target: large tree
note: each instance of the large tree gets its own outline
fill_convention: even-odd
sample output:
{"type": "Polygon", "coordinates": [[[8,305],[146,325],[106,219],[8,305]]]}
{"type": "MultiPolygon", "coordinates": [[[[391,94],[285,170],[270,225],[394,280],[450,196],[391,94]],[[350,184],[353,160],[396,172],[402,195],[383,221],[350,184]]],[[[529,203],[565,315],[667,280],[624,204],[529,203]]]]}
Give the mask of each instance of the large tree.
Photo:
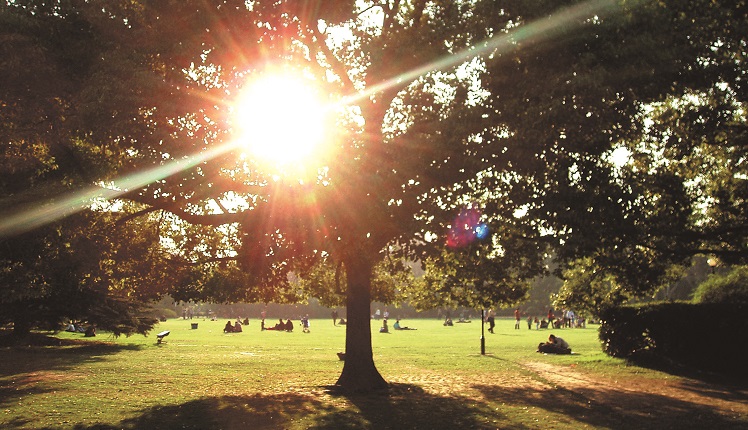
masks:
{"type": "MultiPolygon", "coordinates": [[[[303,1],[224,1],[61,2],[50,8],[48,2],[10,1],[3,7],[8,54],[4,72],[27,59],[39,64],[30,75],[12,74],[14,86],[3,89],[3,117],[13,144],[50,146],[69,154],[87,153],[101,168],[75,185],[102,184],[133,172],[119,197],[137,204],[125,220],[163,212],[175,264],[204,270],[186,270],[180,286],[183,293],[221,298],[228,278],[241,281],[244,300],[294,299],[306,274],[344,284],[348,314],[345,366],[337,384],[354,391],[386,386],[373,361],[369,316],[374,266],[406,258],[424,262],[431,271],[418,296],[479,306],[513,302],[524,297],[526,280],[543,270],[542,257],[552,245],[562,260],[587,255],[638,291],[653,288],[664,268],[716,239],[699,233],[674,240],[671,231],[700,233],[704,224],[721,237],[707,249],[740,259],[745,255],[744,175],[700,175],[685,163],[669,164],[650,146],[663,140],[646,137],[688,135],[702,124],[703,145],[719,149],[722,156],[706,160],[738,167],[744,158],[742,102],[745,4],[724,6],[716,2],[673,2],[477,1],[455,2],[426,1],[344,2],[303,1]],[[329,152],[307,166],[306,175],[288,175],[246,154],[232,142],[237,138],[232,103],[250,79],[280,70],[301,72],[328,94],[338,108],[338,136],[327,141],[329,152]],[[687,105],[700,95],[719,103],[718,115],[696,114],[665,129],[648,126],[650,119],[687,105]],[[609,158],[617,147],[654,158],[647,166],[634,161],[622,168],[609,158]],[[722,185],[696,199],[687,187],[700,178],[722,185]],[[334,276],[319,276],[325,266],[334,276]]],[[[675,144],[692,155],[705,153],[684,139],[675,144]]],[[[690,103],[696,111],[710,103],[690,103]]]]}
{"type": "MultiPolygon", "coordinates": [[[[337,101],[361,93],[345,109],[356,114],[345,119],[351,128],[334,145],[333,155],[315,168],[310,178],[273,178],[274,172],[252,159],[243,159],[239,150],[219,150],[166,177],[160,176],[119,196],[143,206],[126,219],[163,210],[172,215],[173,233],[169,235],[177,263],[189,266],[213,263],[189,284],[183,281],[180,292],[225,299],[224,275],[246,285],[245,299],[280,299],[295,295],[290,273],[301,277],[327,264],[336,269],[336,282],[345,282],[347,314],[346,363],[338,384],[350,389],[368,389],[386,386],[373,363],[369,322],[373,267],[384,260],[400,261],[427,243],[439,243],[455,213],[467,203],[450,190],[485,167],[485,163],[474,164],[453,138],[462,138],[472,130],[448,131],[446,118],[466,106],[440,106],[434,99],[451,95],[430,89],[455,79],[452,67],[446,77],[397,77],[469,45],[474,39],[465,25],[472,5],[456,5],[441,10],[425,3],[357,6],[352,2],[331,7],[321,2],[252,3],[250,13],[242,2],[222,2],[210,5],[203,2],[110,3],[98,8],[96,2],[49,4],[31,1],[7,3],[4,18],[14,24],[8,37],[16,46],[10,58],[17,63],[26,55],[42,65],[34,76],[13,75],[20,88],[39,96],[33,99],[9,90],[4,96],[12,130],[31,130],[25,135],[11,133],[8,139],[19,145],[38,142],[43,148],[72,148],[66,158],[79,161],[81,152],[108,163],[100,172],[77,169],[90,174],[73,185],[104,184],[118,176],[198,156],[235,138],[227,103],[252,76],[283,63],[311,74],[337,101]],[[330,38],[332,27],[343,22],[352,34],[335,44],[330,38]],[[424,96],[422,110],[410,112],[406,106],[392,110],[393,103],[414,103],[424,96]],[[51,134],[43,127],[24,127],[51,118],[58,122],[51,134]],[[433,164],[453,158],[453,169],[433,164]],[[74,149],[102,148],[100,153],[74,149]],[[418,132],[404,132],[420,123],[418,132]],[[238,260],[238,272],[228,260],[238,260]],[[53,82],[51,89],[36,84],[53,82]]],[[[9,190],[13,198],[25,189],[9,190]]],[[[72,168],[61,167],[54,169],[65,174],[72,168]]],[[[5,70],[17,72],[12,62],[5,70]]],[[[493,264],[509,271],[511,265],[493,264]]],[[[489,155],[491,148],[478,148],[489,155]]],[[[186,271],[188,280],[196,271],[186,271]]]]}
{"type": "Polygon", "coordinates": [[[80,324],[93,325],[116,336],[137,333],[146,334],[158,320],[146,315],[149,305],[166,291],[168,277],[162,268],[165,255],[160,248],[157,230],[144,228],[148,223],[130,226],[122,231],[115,231],[116,214],[86,210],[21,234],[0,238],[0,323],[13,323],[13,336],[23,340],[33,327],[58,331],[72,321],[80,324]]]}

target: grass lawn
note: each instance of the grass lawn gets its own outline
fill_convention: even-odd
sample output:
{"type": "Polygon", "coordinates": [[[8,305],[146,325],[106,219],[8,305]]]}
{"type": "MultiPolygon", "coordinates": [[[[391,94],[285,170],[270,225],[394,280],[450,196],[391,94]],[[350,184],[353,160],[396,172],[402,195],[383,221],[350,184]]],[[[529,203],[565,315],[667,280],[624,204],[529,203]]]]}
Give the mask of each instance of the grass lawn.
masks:
{"type": "Polygon", "coordinates": [[[602,354],[595,325],[584,329],[560,329],[552,332],[570,342],[575,354],[568,356],[541,355],[535,352],[538,343],[547,339],[550,330],[514,330],[514,320],[498,319],[495,334],[486,333],[486,355],[480,355],[480,321],[443,328],[441,321],[430,319],[403,320],[402,324],[418,330],[378,334],[379,321],[372,321],[374,359],[381,374],[393,385],[388,391],[367,395],[344,395],[330,389],[343,368],[335,353],[344,351],[345,327],[333,326],[331,320],[311,320],[311,334],[302,333],[297,323],[295,333],[259,331],[259,321],[253,320],[243,333],[223,334],[224,321],[174,319],[160,324],[149,337],[113,338],[102,332],[93,340],[74,333],[59,333],[60,346],[0,347],[0,429],[182,429],[343,428],[378,429],[569,428],[748,428],[748,391],[744,386],[690,379],[630,365],[602,354]],[[171,330],[161,345],[156,343],[155,332],[171,330]]]}

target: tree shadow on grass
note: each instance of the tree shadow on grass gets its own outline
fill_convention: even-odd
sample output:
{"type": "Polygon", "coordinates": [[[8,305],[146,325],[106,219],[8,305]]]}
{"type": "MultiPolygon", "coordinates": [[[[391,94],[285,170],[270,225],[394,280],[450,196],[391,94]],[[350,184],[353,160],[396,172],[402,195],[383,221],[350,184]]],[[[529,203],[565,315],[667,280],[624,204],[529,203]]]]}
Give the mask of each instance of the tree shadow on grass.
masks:
{"type": "Polygon", "coordinates": [[[745,387],[748,383],[748,367],[744,365],[744,358],[736,353],[733,363],[728,366],[719,367],[718,365],[713,365],[711,369],[707,368],[703,369],[679,363],[671,359],[657,355],[648,351],[645,351],[628,358],[626,361],[633,365],[699,381],[709,384],[717,384],[738,387],[745,387]]]}
{"type": "Polygon", "coordinates": [[[75,430],[145,429],[262,429],[293,428],[295,422],[313,414],[325,413],[328,407],[310,395],[287,393],[288,394],[211,397],[199,399],[176,405],[159,406],[145,410],[140,416],[112,425],[108,424],[76,425],[75,430]]]}
{"type": "Polygon", "coordinates": [[[417,386],[405,384],[392,384],[389,390],[368,394],[344,394],[331,391],[323,395],[313,389],[309,393],[296,392],[239,396],[207,397],[179,404],[158,406],[141,411],[138,416],[114,423],[76,424],[74,430],[150,429],[364,429],[403,429],[574,428],[585,425],[595,428],[626,428],[649,429],[673,428],[686,429],[717,428],[721,429],[746,428],[746,416],[729,417],[704,404],[652,394],[618,390],[589,388],[582,392],[560,389],[517,387],[508,388],[489,385],[473,386],[481,395],[470,397],[441,396],[426,392],[417,386]],[[528,411],[539,419],[535,422],[528,422],[528,416],[508,416],[496,408],[497,402],[510,405],[516,410],[528,411]],[[550,415],[553,421],[543,422],[550,415]]]}
{"type": "Polygon", "coordinates": [[[745,429],[748,424],[748,417],[735,415],[731,417],[709,405],[657,394],[605,388],[587,387],[578,391],[562,388],[553,390],[532,388],[486,386],[473,386],[488,399],[500,399],[517,407],[536,408],[561,417],[568,417],[568,422],[546,423],[551,427],[577,426],[582,423],[598,428],[616,428],[661,429],[665,428],[694,429],[714,428],[725,429],[745,429]]]}
{"type": "Polygon", "coordinates": [[[48,370],[62,370],[83,364],[101,360],[105,356],[116,354],[122,351],[143,349],[140,345],[126,344],[116,344],[92,338],[86,339],[61,339],[43,334],[35,333],[20,342],[9,341],[7,337],[0,334],[0,377],[14,375],[20,373],[48,370]]]}
{"type": "Polygon", "coordinates": [[[138,416],[115,424],[102,423],[87,425],[78,424],[74,428],[78,430],[151,429],[309,429],[441,429],[468,428],[473,429],[496,428],[496,425],[482,425],[476,417],[486,412],[461,398],[443,397],[428,394],[416,386],[395,384],[389,390],[366,395],[334,395],[321,399],[312,394],[294,393],[267,395],[262,394],[203,398],[177,405],[158,406],[144,411],[138,416]]]}
{"type": "Polygon", "coordinates": [[[51,385],[36,383],[43,380],[48,381],[60,376],[67,370],[85,364],[103,360],[106,356],[116,354],[124,350],[140,350],[138,345],[122,345],[87,339],[60,339],[38,333],[34,333],[20,342],[0,334],[0,409],[16,398],[45,393],[54,389],[51,385]]]}
{"type": "Polygon", "coordinates": [[[680,385],[685,389],[690,391],[697,395],[732,402],[741,402],[748,405],[748,395],[746,395],[747,386],[745,382],[731,381],[727,383],[722,379],[717,382],[711,382],[704,380],[690,379],[692,380],[686,380],[680,385]]]}
{"type": "Polygon", "coordinates": [[[441,396],[426,392],[420,387],[415,385],[392,383],[387,390],[370,394],[332,394],[349,401],[357,407],[354,409],[341,411],[321,417],[320,421],[315,428],[324,429],[355,428],[397,429],[447,429],[462,428],[469,429],[496,428],[495,420],[504,418],[498,417],[495,411],[489,409],[485,403],[477,399],[469,400],[463,397],[441,396]]]}

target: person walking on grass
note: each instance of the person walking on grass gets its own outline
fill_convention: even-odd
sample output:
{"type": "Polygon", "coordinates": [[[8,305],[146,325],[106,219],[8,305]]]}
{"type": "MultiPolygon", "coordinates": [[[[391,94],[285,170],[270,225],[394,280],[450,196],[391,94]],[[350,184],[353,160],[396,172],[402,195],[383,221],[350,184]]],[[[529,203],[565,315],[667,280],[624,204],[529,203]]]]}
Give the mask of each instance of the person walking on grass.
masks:
{"type": "Polygon", "coordinates": [[[487,318],[486,317],[486,322],[488,322],[489,326],[488,331],[493,334],[494,333],[495,321],[495,314],[493,310],[489,310],[487,318]]]}

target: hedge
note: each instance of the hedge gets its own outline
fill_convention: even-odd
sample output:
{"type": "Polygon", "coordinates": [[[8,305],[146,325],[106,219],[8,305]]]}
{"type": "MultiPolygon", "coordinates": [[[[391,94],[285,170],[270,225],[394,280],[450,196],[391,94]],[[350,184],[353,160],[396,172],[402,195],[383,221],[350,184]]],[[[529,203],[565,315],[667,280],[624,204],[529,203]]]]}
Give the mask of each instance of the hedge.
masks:
{"type": "Polygon", "coordinates": [[[660,303],[636,306],[611,307],[601,313],[601,326],[599,335],[605,352],[612,356],[630,359],[653,358],[670,361],[701,370],[712,371],[744,377],[748,375],[745,353],[747,343],[745,337],[748,332],[748,305],[737,303],[696,303],[660,303]]]}

